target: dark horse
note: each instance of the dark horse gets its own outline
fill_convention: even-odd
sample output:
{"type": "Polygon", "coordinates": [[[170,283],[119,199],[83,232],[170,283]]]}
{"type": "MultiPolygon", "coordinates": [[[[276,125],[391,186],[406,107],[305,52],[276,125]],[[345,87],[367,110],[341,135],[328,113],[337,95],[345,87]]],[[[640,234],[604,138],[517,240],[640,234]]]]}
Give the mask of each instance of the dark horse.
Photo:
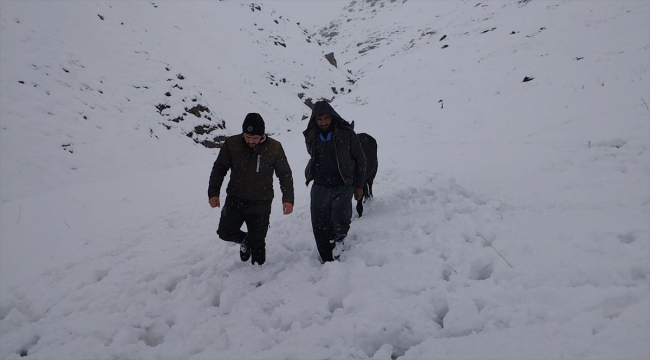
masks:
{"type": "Polygon", "coordinates": [[[357,134],[366,157],[367,163],[366,173],[365,175],[362,199],[357,201],[356,210],[360,218],[363,212],[363,202],[373,196],[372,189],[373,182],[378,170],[377,141],[373,137],[365,133],[357,134]]]}

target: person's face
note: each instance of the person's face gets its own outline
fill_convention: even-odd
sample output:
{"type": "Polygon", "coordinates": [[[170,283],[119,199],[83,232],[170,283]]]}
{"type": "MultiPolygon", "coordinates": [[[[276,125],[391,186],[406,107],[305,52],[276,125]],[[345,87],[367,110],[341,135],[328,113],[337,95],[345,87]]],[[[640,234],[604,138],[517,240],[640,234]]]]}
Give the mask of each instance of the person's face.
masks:
{"type": "Polygon", "coordinates": [[[262,139],[262,136],[260,135],[253,135],[245,133],[244,134],[244,138],[249,147],[254,147],[260,143],[262,139]]]}
{"type": "Polygon", "coordinates": [[[329,114],[324,114],[316,117],[316,122],[319,127],[321,131],[325,132],[328,131],[331,125],[331,118],[329,114]]]}

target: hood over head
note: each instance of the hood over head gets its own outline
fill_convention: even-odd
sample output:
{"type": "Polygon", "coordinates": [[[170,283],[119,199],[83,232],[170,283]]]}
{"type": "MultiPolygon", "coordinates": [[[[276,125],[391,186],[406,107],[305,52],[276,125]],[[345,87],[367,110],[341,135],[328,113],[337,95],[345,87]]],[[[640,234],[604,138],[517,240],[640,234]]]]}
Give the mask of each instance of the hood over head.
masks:
{"type": "Polygon", "coordinates": [[[334,126],[341,125],[349,127],[353,127],[349,123],[338,114],[326,100],[322,100],[317,102],[316,102],[312,108],[312,112],[306,131],[307,131],[314,127],[317,127],[316,121],[316,117],[320,115],[328,114],[332,119],[332,123],[334,126]]]}

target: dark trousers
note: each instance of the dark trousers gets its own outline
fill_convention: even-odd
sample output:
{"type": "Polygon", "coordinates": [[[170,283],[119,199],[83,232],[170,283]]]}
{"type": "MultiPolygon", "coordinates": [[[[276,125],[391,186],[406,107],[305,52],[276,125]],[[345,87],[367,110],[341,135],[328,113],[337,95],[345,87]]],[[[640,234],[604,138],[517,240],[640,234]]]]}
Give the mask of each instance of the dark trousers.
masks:
{"type": "Polygon", "coordinates": [[[222,240],[232,242],[241,243],[247,234],[240,229],[245,221],[248,231],[247,238],[249,246],[251,250],[252,262],[260,265],[265,262],[265,239],[269,226],[269,219],[271,211],[271,201],[249,201],[230,196],[227,196],[222,210],[218,229],[217,233],[222,240]]]}
{"type": "Polygon", "coordinates": [[[354,187],[338,186],[331,187],[313,184],[311,190],[311,204],[310,206],[312,227],[318,251],[323,262],[334,261],[332,254],[333,246],[331,240],[343,239],[348,233],[350,226],[352,214],[352,204],[351,202],[354,191],[354,187]]]}

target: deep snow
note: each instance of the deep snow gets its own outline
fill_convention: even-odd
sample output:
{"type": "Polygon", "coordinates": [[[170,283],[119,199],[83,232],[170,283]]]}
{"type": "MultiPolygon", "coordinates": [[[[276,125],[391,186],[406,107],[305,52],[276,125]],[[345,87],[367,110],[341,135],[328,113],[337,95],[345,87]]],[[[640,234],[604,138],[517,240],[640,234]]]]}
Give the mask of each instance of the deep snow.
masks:
{"type": "Polygon", "coordinates": [[[273,3],[109,1],[62,2],[2,1],[0,7],[0,358],[105,359],[340,359],[344,358],[405,359],[465,358],[504,359],[647,359],[650,355],[650,3],[646,1],[352,1],[320,32],[273,8],[273,3]],[[283,216],[277,194],[267,241],[267,262],[262,268],[239,262],[237,247],[219,240],[215,233],[220,212],[207,205],[207,180],[218,151],[195,143],[211,136],[195,134],[195,126],[222,124],[213,134],[236,135],[247,112],[261,112],[271,136],[282,142],[295,175],[296,203],[294,214],[283,216]],[[343,261],[320,265],[311,232],[308,191],[302,173],[308,158],[302,136],[307,97],[332,99],[335,110],[378,140],[380,165],[374,192],[362,218],[354,217],[343,261]],[[174,123],[190,103],[209,107],[200,118],[189,115],[174,123]],[[332,67],[323,56],[332,50],[339,68],[332,67]]]}

